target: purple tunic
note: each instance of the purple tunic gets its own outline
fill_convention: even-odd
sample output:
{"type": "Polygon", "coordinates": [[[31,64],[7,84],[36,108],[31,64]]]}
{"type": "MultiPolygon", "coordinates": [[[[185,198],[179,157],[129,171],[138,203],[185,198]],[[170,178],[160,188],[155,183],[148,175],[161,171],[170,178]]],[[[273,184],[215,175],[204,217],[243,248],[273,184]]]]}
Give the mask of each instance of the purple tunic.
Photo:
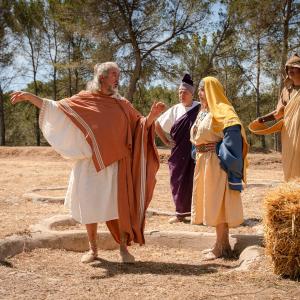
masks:
{"type": "Polygon", "coordinates": [[[170,131],[171,138],[175,141],[175,145],[171,151],[171,155],[168,162],[170,173],[170,181],[172,194],[176,209],[176,216],[189,216],[191,213],[191,204],[193,184],[193,179],[195,163],[191,156],[192,145],[190,141],[190,130],[195,120],[199,110],[200,105],[197,105],[186,113],[175,122],[170,131]]]}

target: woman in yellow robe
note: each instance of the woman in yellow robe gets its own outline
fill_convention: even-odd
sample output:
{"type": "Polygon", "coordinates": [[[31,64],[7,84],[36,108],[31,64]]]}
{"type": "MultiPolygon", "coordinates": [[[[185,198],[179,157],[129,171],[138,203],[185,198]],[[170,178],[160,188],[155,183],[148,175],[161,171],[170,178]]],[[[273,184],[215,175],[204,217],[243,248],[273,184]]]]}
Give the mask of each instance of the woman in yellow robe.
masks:
{"type": "Polygon", "coordinates": [[[229,227],[235,227],[239,225],[243,222],[243,212],[241,198],[242,180],[245,180],[245,173],[247,162],[246,157],[248,149],[245,132],[243,127],[233,107],[225,95],[224,90],[220,82],[215,77],[206,77],[201,81],[198,94],[201,104],[201,109],[194,124],[191,129],[191,142],[196,146],[196,163],[194,177],[194,186],[193,190],[191,224],[202,224],[216,227],[216,233],[217,237],[216,242],[213,248],[206,251],[206,259],[214,259],[220,257],[225,257],[231,255],[231,248],[229,242],[229,227]]]}

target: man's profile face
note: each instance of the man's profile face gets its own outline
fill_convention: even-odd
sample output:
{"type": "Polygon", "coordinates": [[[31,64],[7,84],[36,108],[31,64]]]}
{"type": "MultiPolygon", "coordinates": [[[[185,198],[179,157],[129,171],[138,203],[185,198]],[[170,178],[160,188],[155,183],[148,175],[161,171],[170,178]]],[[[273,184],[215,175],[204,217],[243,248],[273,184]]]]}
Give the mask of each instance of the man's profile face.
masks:
{"type": "Polygon", "coordinates": [[[185,106],[189,106],[191,105],[193,100],[192,101],[193,96],[191,92],[190,92],[186,89],[184,89],[180,88],[179,91],[179,99],[181,103],[185,106]]]}
{"type": "Polygon", "coordinates": [[[118,90],[119,80],[120,75],[120,71],[118,69],[112,68],[108,71],[108,72],[107,76],[102,76],[100,77],[101,83],[101,87],[104,89],[106,89],[113,94],[114,93],[118,90]]]}
{"type": "Polygon", "coordinates": [[[287,71],[288,75],[289,78],[294,81],[296,80],[298,83],[300,80],[300,68],[296,67],[287,67],[287,71]]]}

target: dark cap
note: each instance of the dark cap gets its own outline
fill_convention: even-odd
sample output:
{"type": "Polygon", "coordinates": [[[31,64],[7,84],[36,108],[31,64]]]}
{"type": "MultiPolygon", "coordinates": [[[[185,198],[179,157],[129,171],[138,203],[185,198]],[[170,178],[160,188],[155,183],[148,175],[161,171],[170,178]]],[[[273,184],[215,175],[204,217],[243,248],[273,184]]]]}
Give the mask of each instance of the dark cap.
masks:
{"type": "Polygon", "coordinates": [[[193,85],[193,81],[190,75],[186,73],[183,77],[182,82],[179,87],[179,89],[185,89],[187,90],[193,94],[194,94],[195,89],[193,85]]]}
{"type": "Polygon", "coordinates": [[[190,75],[189,74],[185,74],[183,77],[182,82],[184,82],[192,86],[193,86],[193,81],[190,75]]]}

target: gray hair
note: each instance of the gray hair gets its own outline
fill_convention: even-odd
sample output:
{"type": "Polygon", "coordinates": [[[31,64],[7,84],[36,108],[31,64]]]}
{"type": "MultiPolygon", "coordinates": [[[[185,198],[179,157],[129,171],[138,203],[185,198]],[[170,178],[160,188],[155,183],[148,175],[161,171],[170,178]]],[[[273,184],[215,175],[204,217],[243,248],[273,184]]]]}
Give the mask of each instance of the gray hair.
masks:
{"type": "Polygon", "coordinates": [[[205,83],[203,79],[202,79],[199,84],[198,89],[204,88],[205,87],[205,83]]]}
{"type": "Polygon", "coordinates": [[[92,80],[87,83],[87,90],[91,92],[95,92],[99,91],[101,87],[101,83],[99,79],[100,76],[102,76],[106,77],[108,74],[109,70],[114,69],[120,70],[118,66],[115,62],[107,62],[103,63],[99,63],[94,66],[94,76],[92,80]]]}
{"type": "Polygon", "coordinates": [[[195,90],[194,86],[191,85],[185,82],[182,82],[179,87],[179,90],[185,90],[189,91],[193,96],[195,90]]]}

